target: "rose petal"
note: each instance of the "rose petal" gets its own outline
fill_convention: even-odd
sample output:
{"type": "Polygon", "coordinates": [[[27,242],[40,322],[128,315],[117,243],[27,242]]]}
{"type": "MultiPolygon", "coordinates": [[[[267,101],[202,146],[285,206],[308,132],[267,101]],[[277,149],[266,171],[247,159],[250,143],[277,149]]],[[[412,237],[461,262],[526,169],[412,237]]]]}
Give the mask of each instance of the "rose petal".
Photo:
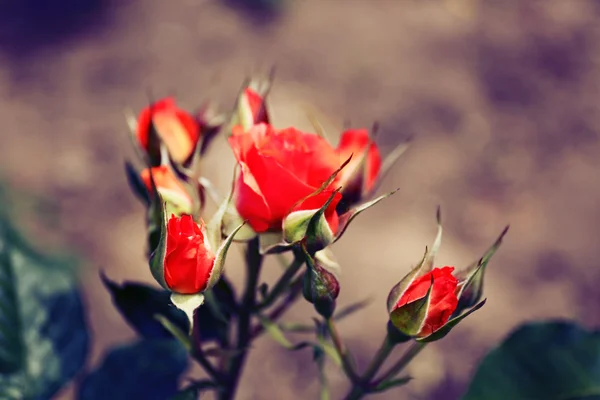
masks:
{"type": "Polygon", "coordinates": [[[175,100],[171,97],[167,97],[155,102],[141,111],[138,117],[137,128],[137,136],[141,146],[147,150],[149,145],[149,135],[151,122],[155,113],[171,109],[175,107],[175,100]]]}
{"type": "Polygon", "coordinates": [[[365,152],[368,147],[368,152],[365,167],[365,180],[364,185],[366,190],[370,191],[375,184],[380,171],[382,161],[378,148],[373,141],[369,147],[371,140],[368,129],[352,129],[344,131],[342,134],[336,151],[341,161],[346,161],[352,154],[353,157],[350,163],[340,173],[338,181],[344,182],[350,179],[356,171],[362,161],[365,152]]]}
{"type": "Polygon", "coordinates": [[[259,187],[252,173],[245,162],[240,162],[241,172],[237,180],[235,190],[235,202],[237,210],[241,217],[247,220],[252,229],[257,232],[265,232],[270,228],[272,219],[271,212],[259,187]]]}
{"type": "Polygon", "coordinates": [[[270,209],[272,226],[280,229],[280,223],[296,202],[314,192],[318,188],[309,186],[300,180],[272,157],[267,157],[259,153],[258,149],[254,148],[249,151],[246,156],[246,163],[254,176],[266,203],[270,209]]]}

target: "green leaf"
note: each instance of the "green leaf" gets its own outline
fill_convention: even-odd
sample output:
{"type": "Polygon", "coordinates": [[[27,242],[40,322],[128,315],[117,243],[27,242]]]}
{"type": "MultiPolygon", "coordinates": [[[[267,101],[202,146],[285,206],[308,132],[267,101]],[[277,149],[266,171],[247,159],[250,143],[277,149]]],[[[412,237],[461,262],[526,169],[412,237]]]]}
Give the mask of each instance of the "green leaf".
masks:
{"type": "Polygon", "coordinates": [[[147,188],[141,179],[140,172],[135,168],[131,162],[125,161],[125,167],[126,175],[129,185],[133,192],[145,205],[149,206],[151,202],[150,195],[147,188]]]}
{"type": "Polygon", "coordinates": [[[463,400],[519,400],[532,399],[555,400],[596,399],[600,398],[600,332],[587,330],[573,323],[562,321],[551,321],[524,324],[513,332],[500,346],[489,353],[482,361],[463,400]]]}
{"type": "Polygon", "coordinates": [[[338,321],[368,306],[372,302],[372,298],[368,298],[350,304],[346,306],[342,307],[334,314],[333,319],[338,321]]]}
{"type": "Polygon", "coordinates": [[[186,349],[178,342],[172,339],[147,339],[127,345],[116,347],[106,355],[99,368],[88,375],[83,381],[79,389],[78,400],[128,400],[133,399],[156,400],[164,400],[177,394],[178,382],[180,377],[187,368],[188,361],[186,349]]]}
{"type": "Polygon", "coordinates": [[[157,314],[166,318],[186,333],[189,329],[189,323],[185,314],[172,305],[170,299],[170,292],[139,283],[131,282],[126,282],[120,285],[110,280],[103,274],[101,274],[102,281],[111,294],[113,302],[128,324],[134,328],[139,335],[146,338],[170,338],[172,336],[155,317],[157,314]]]}
{"type": "Polygon", "coordinates": [[[73,265],[65,260],[51,259],[37,252],[11,227],[6,219],[0,216],[0,399],[50,399],[66,383],[78,373],[84,364],[89,346],[89,340],[81,299],[77,290],[73,265]]]}
{"type": "Polygon", "coordinates": [[[405,385],[410,381],[412,380],[412,377],[408,376],[404,376],[406,377],[403,377],[384,382],[383,382],[377,386],[374,390],[372,390],[373,393],[386,391],[392,388],[405,385]]]}
{"type": "Polygon", "coordinates": [[[179,392],[174,396],[169,399],[172,400],[194,400],[198,399],[201,392],[205,390],[214,389],[218,389],[219,387],[215,382],[208,380],[199,380],[201,381],[196,381],[188,386],[184,389],[179,392]]]}

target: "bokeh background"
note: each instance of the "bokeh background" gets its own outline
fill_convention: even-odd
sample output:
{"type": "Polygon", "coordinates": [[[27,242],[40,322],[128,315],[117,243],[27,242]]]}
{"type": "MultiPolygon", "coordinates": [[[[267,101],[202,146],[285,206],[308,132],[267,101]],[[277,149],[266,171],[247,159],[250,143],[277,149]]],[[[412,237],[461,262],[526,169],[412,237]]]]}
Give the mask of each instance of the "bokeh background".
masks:
{"type": "MultiPolygon", "coordinates": [[[[122,161],[132,155],[122,112],[128,106],[138,111],[147,104],[148,96],[176,95],[181,106],[192,110],[209,98],[229,109],[245,76],[277,66],[277,78],[272,94],[275,124],[311,129],[304,112],[309,103],[326,117],[326,126],[334,139],[347,119],[356,127],[381,122],[380,146],[385,153],[407,136],[415,136],[414,144],[383,183],[382,191],[401,187],[396,195],[361,216],[334,249],[343,268],[340,305],[370,296],[371,306],[341,324],[342,333],[363,366],[380,343],[386,322],[385,299],[390,288],[418,259],[435,234],[435,208],[442,205],[445,233],[439,263],[462,266],[478,258],[508,222],[512,226],[504,244],[491,263],[486,280],[487,304],[443,340],[429,347],[410,367],[414,382],[373,399],[455,399],[460,396],[481,355],[524,320],[569,317],[591,327],[600,325],[599,257],[600,215],[600,100],[600,2],[589,0],[368,0],[299,0],[282,2],[274,9],[251,6],[258,1],[165,0],[25,0],[0,3],[0,175],[16,189],[48,200],[41,203],[44,224],[27,222],[26,217],[15,215],[47,248],[71,248],[87,261],[82,279],[94,341],[89,367],[96,365],[107,347],[133,338],[133,332],[115,311],[97,275],[101,268],[113,279],[152,281],[144,260],[144,209],[128,190],[122,161]]],[[[287,353],[265,337],[255,344],[242,383],[239,399],[316,399],[319,386],[309,352],[287,353]]],[[[224,191],[230,181],[232,159],[224,139],[217,140],[205,164],[205,175],[224,191]]],[[[347,388],[343,375],[330,371],[335,399],[347,388]]],[[[311,308],[302,304],[286,318],[310,320],[311,308]]],[[[235,255],[226,269],[238,281],[243,278],[235,255]]],[[[59,398],[72,399],[72,388],[66,388],[59,398]]],[[[266,275],[276,277],[276,265],[266,275]]]]}

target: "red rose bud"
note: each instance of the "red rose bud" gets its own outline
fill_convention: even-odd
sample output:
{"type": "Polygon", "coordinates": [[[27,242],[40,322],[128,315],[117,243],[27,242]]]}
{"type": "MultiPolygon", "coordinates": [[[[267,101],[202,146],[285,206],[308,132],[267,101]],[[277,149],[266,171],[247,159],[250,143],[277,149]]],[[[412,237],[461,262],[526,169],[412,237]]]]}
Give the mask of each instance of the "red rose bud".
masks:
{"type": "Polygon", "coordinates": [[[201,292],[207,289],[215,264],[216,256],[205,237],[206,233],[203,221],[199,226],[188,214],[178,217],[172,215],[168,222],[167,229],[166,252],[164,262],[164,275],[165,283],[171,291],[183,294],[192,294],[201,292]]]}
{"type": "MultiPolygon", "coordinates": [[[[452,329],[465,318],[485,305],[485,299],[475,304],[469,300],[469,307],[459,309],[459,302],[464,288],[468,287],[468,283],[460,278],[460,274],[453,275],[454,267],[433,268],[434,258],[441,244],[442,233],[440,208],[438,208],[437,216],[438,230],[434,243],[430,250],[427,250],[421,262],[404,277],[397,285],[393,287],[388,297],[387,305],[391,322],[402,334],[413,337],[422,342],[429,342],[441,339],[452,329]]],[[[476,276],[474,272],[468,276],[476,276]]]]}
{"type": "Polygon", "coordinates": [[[339,294],[340,288],[338,280],[334,273],[326,268],[327,264],[320,262],[318,254],[314,258],[305,250],[305,255],[308,268],[304,276],[303,294],[306,300],[313,304],[317,312],[325,318],[330,318],[335,310],[336,300],[339,294]]]}
{"type": "MultiPolygon", "coordinates": [[[[240,216],[258,233],[270,231],[279,233],[282,229],[282,221],[298,203],[319,189],[339,167],[339,158],[330,144],[322,138],[314,134],[305,133],[293,128],[278,130],[267,124],[259,123],[246,132],[240,127],[235,127],[233,135],[229,139],[229,143],[239,164],[240,171],[235,190],[235,205],[240,216]]],[[[326,216],[331,224],[335,224],[337,214],[330,212],[326,216]]],[[[327,198],[327,194],[319,198],[324,201],[313,209],[319,209],[327,198]]],[[[316,199],[309,202],[313,205],[316,199]]]]}
{"type": "Polygon", "coordinates": [[[137,126],[137,136],[141,147],[145,149],[153,160],[160,160],[160,141],[164,144],[172,159],[176,162],[182,164],[189,159],[196,147],[200,134],[199,126],[196,120],[186,112],[178,108],[173,98],[167,97],[154,103],[142,111],[139,116],[137,126]]]}
{"type": "Polygon", "coordinates": [[[454,267],[436,268],[414,280],[404,292],[400,299],[391,311],[391,321],[398,330],[407,335],[419,338],[425,338],[437,331],[446,324],[458,305],[458,299],[456,293],[458,281],[452,274],[454,267]]]}
{"type": "Polygon", "coordinates": [[[266,79],[256,79],[251,81],[248,86],[243,89],[238,99],[237,106],[237,113],[234,125],[240,125],[243,131],[247,131],[253,126],[260,123],[270,123],[267,108],[266,98],[271,86],[273,74],[266,79]]]}
{"type": "Polygon", "coordinates": [[[171,298],[173,304],[187,314],[192,329],[194,310],[203,303],[204,296],[202,292],[211,288],[216,284],[222,275],[226,256],[235,235],[244,225],[239,226],[226,238],[222,240],[221,232],[223,215],[223,209],[219,209],[205,228],[204,223],[197,224],[190,215],[185,215],[178,217],[173,215],[168,220],[165,211],[165,203],[161,200],[158,207],[158,220],[163,222],[158,224],[158,240],[150,256],[150,267],[152,275],[161,286],[173,292],[171,298]]]}
{"type": "Polygon", "coordinates": [[[182,183],[167,166],[161,166],[148,169],[144,169],[141,173],[141,178],[149,193],[153,192],[151,179],[154,179],[157,191],[169,207],[169,211],[177,215],[186,214],[191,214],[193,207],[193,201],[190,195],[186,190],[182,183]]]}
{"type": "Polygon", "coordinates": [[[339,156],[340,162],[344,161],[353,154],[352,160],[349,164],[338,176],[336,183],[342,186],[342,191],[343,199],[340,205],[347,208],[359,202],[363,199],[371,195],[379,178],[382,161],[379,149],[371,137],[367,129],[351,129],[342,133],[336,152],[339,156]]]}

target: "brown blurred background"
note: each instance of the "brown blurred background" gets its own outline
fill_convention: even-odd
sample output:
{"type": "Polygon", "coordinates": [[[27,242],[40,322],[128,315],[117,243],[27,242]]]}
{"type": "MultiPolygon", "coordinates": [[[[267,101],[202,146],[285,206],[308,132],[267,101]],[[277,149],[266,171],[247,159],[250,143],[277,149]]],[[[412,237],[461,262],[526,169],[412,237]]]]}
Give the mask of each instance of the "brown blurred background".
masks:
{"type": "MultiPolygon", "coordinates": [[[[210,97],[229,109],[245,75],[277,66],[277,77],[272,96],[276,124],[310,128],[302,109],[309,102],[327,116],[333,137],[348,118],[354,126],[370,126],[375,119],[382,123],[380,143],[384,152],[407,135],[415,135],[414,145],[385,180],[382,191],[400,187],[400,192],[359,218],[335,250],[343,269],[340,305],[370,296],[375,299],[369,308],[340,324],[344,337],[364,366],[381,341],[386,320],[384,301],[391,286],[416,262],[435,234],[435,207],[442,205],[445,233],[439,264],[463,266],[479,257],[508,222],[512,227],[502,248],[492,262],[486,279],[487,305],[417,359],[409,370],[416,379],[406,386],[373,399],[458,399],[479,358],[519,323],[532,319],[571,317],[590,327],[600,325],[600,303],[598,257],[600,183],[599,172],[600,2],[581,0],[504,0],[500,2],[469,0],[295,0],[273,13],[242,7],[242,1],[196,0],[119,0],[59,1],[25,0],[0,4],[0,118],[1,122],[0,173],[14,188],[50,198],[46,228],[33,227],[47,246],[72,247],[89,261],[83,281],[95,341],[89,367],[98,363],[105,348],[133,337],[132,331],[115,311],[96,274],[101,268],[112,278],[152,281],[144,261],[143,208],[129,192],[123,170],[123,159],[132,155],[122,112],[125,107],[143,108],[149,96],[176,95],[181,106],[192,110],[210,97]]],[[[316,399],[318,384],[309,352],[288,354],[266,338],[257,342],[244,375],[239,399],[316,399]]],[[[224,140],[218,139],[205,165],[205,174],[224,190],[230,179],[232,158],[224,140]]],[[[333,399],[345,392],[344,377],[332,369],[333,399]]],[[[287,318],[309,320],[311,308],[303,304],[287,318]]],[[[231,258],[227,272],[241,279],[236,257],[231,258]]],[[[274,266],[267,275],[274,277],[278,268],[274,266]]],[[[72,398],[71,388],[61,398],[72,398]]]]}

